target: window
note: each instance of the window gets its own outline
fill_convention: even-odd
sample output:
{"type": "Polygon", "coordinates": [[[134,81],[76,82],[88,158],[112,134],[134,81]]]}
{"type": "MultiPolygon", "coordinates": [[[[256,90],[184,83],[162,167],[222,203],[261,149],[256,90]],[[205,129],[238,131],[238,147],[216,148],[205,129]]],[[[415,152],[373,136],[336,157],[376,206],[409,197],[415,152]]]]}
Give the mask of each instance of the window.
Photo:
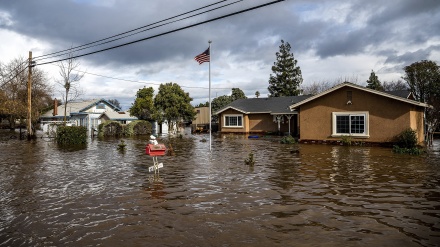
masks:
{"type": "Polygon", "coordinates": [[[103,103],[99,103],[96,105],[96,109],[106,109],[106,105],[103,103]]]}
{"type": "Polygon", "coordinates": [[[241,127],[243,126],[242,119],[242,115],[225,115],[224,118],[224,127],[241,127]]]}
{"type": "Polygon", "coordinates": [[[334,112],[332,115],[333,128],[332,135],[335,136],[347,135],[363,137],[368,137],[368,112],[334,112]]]}

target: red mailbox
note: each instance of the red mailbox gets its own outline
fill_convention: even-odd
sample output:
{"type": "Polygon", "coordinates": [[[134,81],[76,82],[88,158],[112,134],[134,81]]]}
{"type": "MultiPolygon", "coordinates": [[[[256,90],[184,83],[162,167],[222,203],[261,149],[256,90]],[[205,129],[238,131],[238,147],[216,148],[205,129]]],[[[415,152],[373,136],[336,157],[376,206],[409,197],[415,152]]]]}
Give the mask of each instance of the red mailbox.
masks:
{"type": "Polygon", "coordinates": [[[155,144],[157,145],[151,144],[147,144],[146,148],[145,150],[147,155],[154,156],[161,156],[165,155],[166,149],[165,145],[163,144],[155,144]]]}

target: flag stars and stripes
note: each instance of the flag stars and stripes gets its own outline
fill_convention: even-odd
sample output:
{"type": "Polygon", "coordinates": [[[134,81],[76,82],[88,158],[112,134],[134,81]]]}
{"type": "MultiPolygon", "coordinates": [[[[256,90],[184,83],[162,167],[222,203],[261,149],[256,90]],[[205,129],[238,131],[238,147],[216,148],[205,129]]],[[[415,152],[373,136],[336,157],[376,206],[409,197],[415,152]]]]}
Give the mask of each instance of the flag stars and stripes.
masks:
{"type": "Polygon", "coordinates": [[[205,62],[210,62],[210,48],[209,48],[202,53],[198,55],[194,58],[199,64],[199,65],[205,62]]]}

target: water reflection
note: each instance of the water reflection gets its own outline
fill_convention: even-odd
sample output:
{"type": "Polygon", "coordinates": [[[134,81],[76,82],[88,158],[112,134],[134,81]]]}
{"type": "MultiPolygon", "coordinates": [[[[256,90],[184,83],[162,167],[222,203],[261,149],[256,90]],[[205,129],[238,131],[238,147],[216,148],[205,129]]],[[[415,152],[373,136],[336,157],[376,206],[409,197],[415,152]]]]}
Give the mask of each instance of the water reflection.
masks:
{"type": "Polygon", "coordinates": [[[263,137],[255,140],[240,136],[214,136],[212,145],[213,149],[209,152],[208,136],[187,134],[180,138],[161,137],[161,141],[173,147],[174,154],[158,158],[165,165],[157,176],[147,171],[153,160],[145,155],[145,138],[127,139],[125,152],[117,151],[118,139],[94,139],[84,148],[73,150],[62,149],[52,142],[41,140],[30,142],[0,138],[0,246],[143,246],[147,243],[152,246],[331,246],[339,245],[348,246],[436,246],[440,239],[440,161],[440,142],[436,141],[435,151],[425,156],[395,155],[390,149],[371,147],[350,147],[323,145],[281,145],[277,137],[263,137]],[[255,165],[250,167],[244,163],[249,153],[254,153],[255,165]]]}

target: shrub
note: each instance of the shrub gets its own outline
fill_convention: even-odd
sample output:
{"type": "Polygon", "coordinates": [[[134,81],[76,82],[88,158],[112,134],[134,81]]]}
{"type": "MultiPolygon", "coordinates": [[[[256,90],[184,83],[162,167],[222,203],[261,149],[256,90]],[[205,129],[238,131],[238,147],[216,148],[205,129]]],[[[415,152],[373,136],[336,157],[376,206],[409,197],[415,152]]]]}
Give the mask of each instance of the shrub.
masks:
{"type": "Polygon", "coordinates": [[[411,129],[412,128],[408,128],[395,137],[396,140],[394,144],[401,148],[409,148],[407,149],[415,148],[417,145],[417,135],[416,131],[411,129]]]}
{"type": "Polygon", "coordinates": [[[123,128],[121,124],[119,122],[115,121],[107,121],[103,123],[101,123],[98,127],[98,135],[99,137],[108,136],[122,136],[123,134],[123,128]]]}
{"type": "Polygon", "coordinates": [[[82,126],[58,126],[56,140],[58,144],[85,144],[87,141],[87,131],[86,127],[82,126]]]}
{"type": "Polygon", "coordinates": [[[123,140],[122,139],[118,145],[118,150],[123,151],[125,151],[126,145],[125,141],[123,140]]]}
{"type": "Polygon", "coordinates": [[[417,135],[416,131],[411,129],[412,128],[408,128],[395,137],[395,144],[393,147],[393,152],[401,154],[406,153],[406,154],[417,155],[421,155],[425,151],[421,148],[417,148],[417,135]]]}
{"type": "Polygon", "coordinates": [[[341,141],[344,146],[351,146],[352,144],[352,140],[351,136],[341,136],[341,141]]]}
{"type": "Polygon", "coordinates": [[[142,135],[151,135],[152,133],[152,125],[150,122],[143,120],[138,120],[131,122],[125,126],[124,127],[124,134],[125,136],[142,135]]]}
{"type": "Polygon", "coordinates": [[[296,142],[294,138],[290,135],[286,136],[284,136],[281,140],[280,142],[283,144],[295,144],[296,142]]]}
{"type": "Polygon", "coordinates": [[[252,152],[250,154],[249,152],[248,158],[245,159],[245,164],[248,165],[253,166],[255,162],[254,155],[252,152]]]}

